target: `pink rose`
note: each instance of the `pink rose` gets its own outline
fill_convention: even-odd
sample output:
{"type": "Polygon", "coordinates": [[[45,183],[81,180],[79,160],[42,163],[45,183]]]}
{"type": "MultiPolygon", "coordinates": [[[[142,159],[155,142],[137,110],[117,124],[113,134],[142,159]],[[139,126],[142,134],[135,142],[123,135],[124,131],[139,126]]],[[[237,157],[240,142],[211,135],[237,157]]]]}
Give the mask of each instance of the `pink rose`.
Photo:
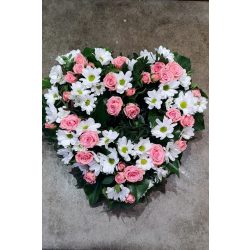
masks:
{"type": "Polygon", "coordinates": [[[172,72],[168,69],[166,67],[162,69],[161,70],[159,74],[160,74],[160,82],[162,83],[166,83],[170,82],[174,80],[174,76],[172,72]]]}
{"type": "Polygon", "coordinates": [[[158,73],[156,74],[160,73],[161,69],[164,69],[165,68],[165,64],[162,62],[157,62],[151,66],[151,73],[158,73]]]}
{"type": "Polygon", "coordinates": [[[71,114],[73,115],[69,115],[62,119],[60,124],[60,128],[68,130],[68,131],[75,130],[78,125],[79,124],[81,120],[80,119],[77,115],[71,114]]]}
{"type": "Polygon", "coordinates": [[[140,109],[138,105],[133,103],[128,103],[124,109],[124,112],[126,116],[130,119],[134,119],[139,115],[140,111],[140,109]]]}
{"type": "Polygon", "coordinates": [[[175,142],[175,143],[180,151],[183,152],[185,149],[186,151],[187,146],[187,142],[183,140],[179,140],[175,142]]]}
{"type": "Polygon", "coordinates": [[[125,174],[122,172],[118,172],[116,176],[115,175],[115,179],[116,183],[121,184],[125,182],[126,181],[125,174]]]}
{"type": "Polygon", "coordinates": [[[164,164],[163,163],[165,159],[165,152],[163,148],[160,144],[153,144],[153,145],[150,150],[150,157],[153,163],[153,164],[158,165],[164,164]]]}
{"type": "Polygon", "coordinates": [[[53,123],[45,123],[44,126],[46,129],[52,129],[56,128],[56,125],[53,123]]]}
{"type": "Polygon", "coordinates": [[[128,182],[133,182],[131,183],[137,182],[143,180],[143,176],[145,173],[145,171],[135,166],[131,165],[132,166],[129,166],[125,168],[124,173],[125,177],[128,182]]]}
{"type": "Polygon", "coordinates": [[[92,68],[96,68],[95,67],[94,63],[90,62],[86,65],[92,67],[92,68]]]}
{"type": "Polygon", "coordinates": [[[114,91],[116,89],[117,81],[116,77],[114,73],[111,72],[109,73],[105,76],[103,80],[104,84],[110,91],[114,91]]]}
{"type": "Polygon", "coordinates": [[[183,73],[183,69],[178,63],[174,62],[170,62],[166,65],[166,69],[172,72],[173,75],[175,80],[179,80],[183,73]]]}
{"type": "Polygon", "coordinates": [[[116,96],[111,96],[113,97],[109,98],[106,104],[107,108],[107,112],[111,115],[115,116],[119,116],[118,115],[120,112],[122,108],[123,102],[121,98],[122,97],[116,96]]]}
{"type": "Polygon", "coordinates": [[[156,74],[152,74],[151,78],[153,82],[156,82],[160,80],[160,74],[158,73],[154,73],[156,74]]]}
{"type": "Polygon", "coordinates": [[[135,202],[135,198],[133,194],[132,196],[131,192],[126,198],[125,203],[127,203],[131,204],[135,202]]]}
{"type": "Polygon", "coordinates": [[[84,66],[81,64],[75,64],[73,68],[74,73],[78,74],[82,74],[83,72],[84,66]]]}
{"type": "Polygon", "coordinates": [[[192,90],[192,92],[193,96],[197,97],[201,97],[201,93],[199,89],[194,89],[196,90],[192,90]]]}
{"type": "Polygon", "coordinates": [[[77,79],[74,75],[73,72],[68,71],[66,75],[65,76],[65,81],[69,83],[74,83],[78,80],[77,79]]]}
{"type": "Polygon", "coordinates": [[[141,75],[141,81],[146,84],[149,84],[151,81],[150,73],[148,72],[143,72],[141,75]]]}
{"type": "Polygon", "coordinates": [[[96,177],[94,173],[89,171],[85,173],[84,177],[83,177],[86,182],[90,184],[95,184],[96,182],[96,177]]]}
{"type": "Polygon", "coordinates": [[[88,62],[86,58],[80,53],[76,55],[74,59],[74,61],[77,63],[75,64],[80,64],[84,66],[86,66],[88,62]]]}
{"type": "Polygon", "coordinates": [[[80,142],[84,147],[88,148],[92,148],[96,145],[97,145],[99,141],[99,137],[97,132],[95,131],[87,131],[83,133],[80,137],[80,142]]]}
{"type": "Polygon", "coordinates": [[[66,102],[68,102],[70,97],[71,92],[69,91],[64,91],[63,94],[63,100],[66,102]]]}
{"type": "Polygon", "coordinates": [[[135,94],[136,90],[135,88],[130,88],[126,90],[126,95],[129,96],[133,96],[135,94]]]}
{"type": "Polygon", "coordinates": [[[92,152],[88,151],[80,151],[76,153],[75,158],[77,163],[80,163],[84,165],[89,164],[91,161],[92,163],[92,161],[94,157],[92,152]]]}
{"type": "Polygon", "coordinates": [[[119,162],[117,166],[118,171],[123,171],[126,166],[127,165],[123,162],[119,162]]]}
{"type": "Polygon", "coordinates": [[[195,121],[194,117],[191,115],[185,115],[181,117],[180,122],[183,127],[192,127],[194,125],[195,121]]]}
{"type": "Polygon", "coordinates": [[[117,69],[121,69],[124,64],[127,63],[128,59],[128,58],[123,56],[119,56],[115,58],[114,58],[112,62],[112,63],[117,69]]]}
{"type": "Polygon", "coordinates": [[[179,110],[175,108],[171,108],[166,112],[166,116],[171,119],[172,119],[173,122],[176,122],[180,120],[181,118],[181,114],[180,110],[179,110]]]}

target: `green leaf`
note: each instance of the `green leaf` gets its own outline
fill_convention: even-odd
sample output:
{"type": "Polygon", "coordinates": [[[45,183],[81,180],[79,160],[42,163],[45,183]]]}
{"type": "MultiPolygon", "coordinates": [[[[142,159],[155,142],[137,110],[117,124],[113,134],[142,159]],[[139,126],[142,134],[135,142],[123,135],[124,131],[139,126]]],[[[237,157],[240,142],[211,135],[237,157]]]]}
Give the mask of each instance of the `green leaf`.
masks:
{"type": "Polygon", "coordinates": [[[44,78],[42,81],[42,89],[44,90],[45,89],[49,89],[51,86],[50,79],[48,78],[44,78]]]}
{"type": "Polygon", "coordinates": [[[98,201],[102,192],[101,182],[99,181],[97,181],[97,183],[93,185],[91,184],[87,184],[84,186],[84,190],[88,198],[90,206],[91,206],[95,205],[98,201]]]}
{"type": "Polygon", "coordinates": [[[178,159],[173,162],[171,163],[170,161],[166,166],[167,168],[170,172],[170,174],[176,174],[179,178],[179,161],[178,159]]]}
{"type": "Polygon", "coordinates": [[[148,120],[150,124],[151,129],[152,128],[156,126],[157,125],[156,120],[157,118],[161,120],[163,119],[163,115],[159,114],[157,110],[153,109],[154,110],[150,110],[148,113],[148,120]]]}
{"type": "Polygon", "coordinates": [[[208,99],[209,97],[208,96],[204,91],[200,89],[201,95],[206,98],[208,99]]]}
{"type": "Polygon", "coordinates": [[[194,127],[195,131],[200,131],[205,129],[204,118],[204,117],[203,113],[196,113],[194,116],[195,122],[194,127]]]}
{"type": "Polygon", "coordinates": [[[191,71],[191,63],[190,59],[184,56],[177,54],[179,53],[174,53],[175,57],[174,56],[175,61],[179,63],[184,69],[186,69],[187,72],[191,71]]]}
{"type": "Polygon", "coordinates": [[[109,184],[113,183],[114,179],[114,176],[112,175],[108,175],[110,176],[107,176],[103,179],[102,184],[105,185],[111,185],[109,184]]]}
{"type": "Polygon", "coordinates": [[[197,84],[192,82],[190,86],[191,89],[194,89],[198,87],[198,85],[197,84]]]}
{"type": "Polygon", "coordinates": [[[133,184],[129,184],[128,187],[129,188],[131,193],[135,196],[136,200],[137,201],[138,201],[144,196],[148,189],[150,182],[148,179],[144,179],[144,180],[138,183],[133,184]]]}

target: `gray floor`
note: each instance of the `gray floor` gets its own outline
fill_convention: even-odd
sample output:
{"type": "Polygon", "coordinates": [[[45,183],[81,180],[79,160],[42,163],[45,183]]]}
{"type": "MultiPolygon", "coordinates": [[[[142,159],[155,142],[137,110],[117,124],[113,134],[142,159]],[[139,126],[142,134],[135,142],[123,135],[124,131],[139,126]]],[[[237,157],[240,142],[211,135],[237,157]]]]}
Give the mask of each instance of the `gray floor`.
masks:
{"type": "MultiPolygon", "coordinates": [[[[133,249],[200,250],[208,250],[208,111],[206,111],[206,130],[198,135],[198,138],[189,144],[189,149],[184,153],[180,179],[171,177],[165,187],[165,193],[158,191],[153,193],[150,197],[150,202],[146,205],[141,205],[132,211],[109,213],[103,211],[102,207],[90,208],[82,191],[75,188],[75,181],[67,172],[67,168],[57,159],[55,151],[47,142],[43,141],[43,248],[52,249],[133,249]]],[[[59,54],[65,53],[72,49],[81,48],[87,46],[96,47],[100,46],[112,48],[117,54],[121,51],[125,54],[146,48],[151,49],[163,45],[191,58],[193,67],[193,81],[199,83],[202,88],[208,92],[208,2],[179,2],[161,0],[153,1],[119,1],[43,0],[43,76],[47,76],[50,69],[55,62],[54,58],[59,54]]]]}

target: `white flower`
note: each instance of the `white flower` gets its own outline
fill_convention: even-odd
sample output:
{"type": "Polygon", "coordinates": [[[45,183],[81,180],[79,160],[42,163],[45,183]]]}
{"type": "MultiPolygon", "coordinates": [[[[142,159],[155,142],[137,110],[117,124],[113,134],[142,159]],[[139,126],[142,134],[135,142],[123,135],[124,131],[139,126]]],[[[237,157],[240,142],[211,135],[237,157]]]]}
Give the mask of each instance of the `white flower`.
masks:
{"type": "Polygon", "coordinates": [[[74,145],[77,141],[78,139],[75,133],[73,132],[68,131],[64,130],[58,130],[56,134],[57,134],[58,145],[63,145],[61,146],[66,147],[70,145],[74,145]]]}
{"type": "Polygon", "coordinates": [[[58,56],[56,59],[56,61],[60,62],[58,63],[62,65],[66,63],[65,62],[63,58],[61,57],[65,57],[69,59],[74,59],[76,55],[80,53],[80,52],[79,48],[78,50],[73,50],[68,53],[64,55],[58,56]]]}
{"type": "Polygon", "coordinates": [[[74,99],[77,96],[83,96],[91,93],[90,92],[89,90],[86,90],[86,84],[85,86],[82,82],[78,81],[74,83],[71,86],[72,92],[71,90],[71,95],[70,99],[74,99]]]}
{"type": "Polygon", "coordinates": [[[162,104],[161,96],[159,94],[156,90],[152,90],[147,92],[148,95],[149,96],[144,98],[145,102],[149,105],[148,107],[149,109],[153,109],[154,107],[158,109],[160,109],[162,104]]]}
{"type": "Polygon", "coordinates": [[[165,105],[167,111],[171,106],[172,108],[174,98],[173,97],[170,97],[166,100],[165,105]]]}
{"type": "Polygon", "coordinates": [[[93,118],[89,118],[86,120],[84,120],[80,122],[76,129],[76,134],[80,136],[83,132],[89,130],[99,132],[98,129],[99,127],[100,129],[101,125],[100,123],[95,123],[95,120],[93,118]]]}
{"type": "Polygon", "coordinates": [[[58,109],[58,110],[56,122],[59,123],[60,123],[62,119],[66,117],[66,116],[70,114],[70,111],[65,110],[66,107],[64,106],[59,108],[58,109]]]}
{"type": "Polygon", "coordinates": [[[49,75],[50,79],[50,82],[53,84],[57,83],[62,84],[66,83],[65,82],[63,73],[62,69],[60,65],[57,65],[52,67],[49,75]]]}
{"type": "Polygon", "coordinates": [[[136,166],[144,170],[148,170],[152,168],[154,166],[151,159],[150,158],[147,154],[143,154],[145,155],[141,155],[139,159],[136,162],[136,166]]]}
{"type": "Polygon", "coordinates": [[[97,161],[93,160],[93,161],[89,163],[89,169],[90,171],[94,171],[95,176],[98,176],[100,174],[102,166],[101,168],[101,166],[97,161]]]}
{"type": "Polygon", "coordinates": [[[154,63],[156,59],[156,55],[151,52],[149,52],[149,51],[145,49],[146,50],[141,51],[140,54],[139,58],[143,58],[141,57],[145,58],[147,57],[149,63],[152,64],[154,63]]]}
{"type": "Polygon", "coordinates": [[[96,83],[92,85],[91,91],[91,93],[92,91],[95,96],[99,96],[103,94],[105,90],[105,85],[101,82],[97,83],[96,83]]]}
{"type": "Polygon", "coordinates": [[[140,138],[139,142],[136,145],[135,143],[134,150],[133,154],[136,155],[134,156],[141,155],[147,153],[150,149],[151,148],[151,144],[149,138],[143,139],[144,138],[140,138]]]}
{"type": "Polygon", "coordinates": [[[132,140],[126,140],[128,139],[124,136],[121,138],[119,138],[117,143],[118,149],[119,154],[123,157],[125,161],[129,161],[131,160],[130,153],[131,155],[135,154],[133,152],[133,145],[131,141],[132,140]]]}
{"type": "Polygon", "coordinates": [[[186,71],[184,68],[183,74],[179,80],[181,85],[186,89],[184,90],[188,90],[189,88],[190,83],[191,85],[191,77],[187,75],[186,71]]]}
{"type": "Polygon", "coordinates": [[[64,164],[68,164],[72,158],[73,156],[72,150],[69,148],[61,148],[63,149],[59,149],[57,152],[57,154],[62,156],[63,157],[62,160],[64,164]]]}
{"type": "Polygon", "coordinates": [[[117,74],[116,75],[117,83],[117,87],[116,91],[121,94],[123,94],[125,90],[130,89],[128,88],[132,88],[132,83],[131,85],[132,77],[131,79],[132,73],[131,71],[127,71],[125,74],[121,71],[117,74]]]}
{"type": "Polygon", "coordinates": [[[112,199],[118,201],[118,200],[123,201],[125,201],[130,192],[129,188],[125,187],[121,184],[122,185],[117,185],[113,187],[108,187],[106,191],[106,192],[108,199],[112,199]]]}
{"type": "Polygon", "coordinates": [[[156,175],[157,173],[157,176],[155,180],[157,182],[162,181],[162,178],[165,178],[169,172],[161,167],[153,167],[153,170],[154,168],[156,175]]]}
{"type": "Polygon", "coordinates": [[[159,119],[156,119],[156,121],[157,125],[151,130],[152,136],[153,134],[156,138],[160,138],[160,140],[162,140],[167,137],[169,138],[173,138],[173,134],[174,128],[177,124],[178,123],[172,123],[172,120],[167,118],[168,117],[164,116],[163,121],[162,123],[159,119]]]}
{"type": "Polygon", "coordinates": [[[90,114],[94,109],[96,106],[95,101],[98,99],[92,94],[90,95],[86,95],[82,97],[82,102],[81,107],[82,111],[86,111],[86,112],[89,116],[90,114]]]}
{"type": "Polygon", "coordinates": [[[119,160],[117,153],[117,151],[113,148],[112,148],[107,149],[111,152],[107,157],[106,155],[99,153],[98,155],[100,162],[100,163],[102,167],[102,172],[106,173],[107,174],[113,174],[116,166],[118,164],[119,160]]]}
{"type": "Polygon", "coordinates": [[[99,62],[103,65],[107,65],[111,62],[112,58],[111,53],[105,49],[101,48],[95,48],[95,56],[96,60],[101,61],[99,62]]]}
{"type": "Polygon", "coordinates": [[[137,61],[138,60],[132,59],[127,61],[129,62],[127,63],[128,65],[128,69],[131,71],[133,71],[134,66],[137,61]]]}
{"type": "Polygon", "coordinates": [[[195,112],[199,112],[200,113],[204,112],[204,111],[207,107],[207,103],[208,103],[206,98],[204,97],[195,97],[194,100],[194,106],[195,112]]]}
{"type": "Polygon", "coordinates": [[[83,151],[87,149],[85,148],[84,147],[80,142],[78,139],[75,144],[73,146],[73,150],[77,152],[79,151],[83,151]]]}
{"type": "Polygon", "coordinates": [[[115,138],[116,140],[119,135],[120,134],[115,131],[111,130],[107,131],[109,130],[105,130],[103,131],[102,132],[103,137],[99,139],[101,140],[99,141],[98,145],[100,146],[104,146],[103,145],[107,146],[111,143],[114,142],[115,138]]]}
{"type": "Polygon", "coordinates": [[[183,92],[180,92],[178,97],[175,100],[175,106],[183,111],[184,115],[189,114],[194,114],[194,99],[193,95],[191,91],[189,91],[184,94],[183,92]]]}
{"type": "Polygon", "coordinates": [[[192,137],[194,136],[194,128],[190,127],[186,127],[184,128],[183,129],[181,135],[183,138],[188,140],[192,137]]]}
{"type": "Polygon", "coordinates": [[[166,149],[165,158],[167,164],[170,161],[168,160],[174,161],[177,157],[178,159],[178,156],[181,152],[178,148],[176,144],[172,142],[168,142],[165,151],[166,149]]]}
{"type": "Polygon", "coordinates": [[[89,66],[87,66],[84,70],[82,74],[85,77],[80,79],[82,81],[86,88],[90,88],[94,85],[93,84],[101,82],[100,81],[100,74],[102,70],[100,69],[102,68],[93,68],[89,66]]]}
{"type": "Polygon", "coordinates": [[[162,99],[166,99],[168,97],[172,97],[177,93],[179,92],[176,90],[179,86],[180,83],[177,81],[173,81],[167,84],[160,84],[158,91],[160,94],[162,99]]]}
{"type": "Polygon", "coordinates": [[[48,89],[48,94],[47,92],[44,96],[47,101],[48,104],[54,104],[56,100],[60,100],[61,98],[60,94],[59,96],[58,88],[54,86],[52,86],[51,89],[48,89]]]}
{"type": "Polygon", "coordinates": [[[55,106],[53,105],[55,104],[50,104],[45,108],[46,114],[46,122],[52,123],[56,121],[57,117],[57,110],[55,106]]]}
{"type": "Polygon", "coordinates": [[[170,50],[162,46],[159,46],[161,47],[154,49],[156,50],[158,54],[162,55],[162,56],[170,61],[170,62],[174,61],[174,54],[170,52],[170,50]]]}

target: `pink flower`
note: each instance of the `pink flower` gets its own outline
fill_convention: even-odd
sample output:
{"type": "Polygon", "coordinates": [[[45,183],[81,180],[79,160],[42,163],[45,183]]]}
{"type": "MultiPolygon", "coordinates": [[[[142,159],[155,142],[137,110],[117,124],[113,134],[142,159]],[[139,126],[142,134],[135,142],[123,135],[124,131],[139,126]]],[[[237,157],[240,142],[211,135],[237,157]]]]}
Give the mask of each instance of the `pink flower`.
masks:
{"type": "Polygon", "coordinates": [[[63,94],[63,100],[66,102],[68,102],[70,97],[71,92],[69,91],[64,91],[63,94]]]}
{"type": "Polygon", "coordinates": [[[125,177],[128,182],[133,182],[131,183],[137,182],[143,180],[143,176],[145,173],[145,171],[135,166],[131,165],[132,166],[129,166],[125,168],[124,173],[125,177]]]}
{"type": "Polygon", "coordinates": [[[89,164],[91,161],[92,163],[92,161],[94,157],[92,152],[88,151],[78,151],[75,156],[76,162],[79,163],[83,164],[84,165],[89,164]]]}
{"type": "Polygon", "coordinates": [[[174,62],[170,62],[166,65],[166,69],[172,72],[173,75],[175,80],[179,80],[183,73],[183,69],[178,63],[174,62]]]}
{"type": "Polygon", "coordinates": [[[192,90],[192,92],[193,96],[197,97],[201,97],[201,93],[199,89],[194,89],[196,90],[192,90]]]}
{"type": "Polygon", "coordinates": [[[162,62],[157,62],[151,66],[151,73],[158,73],[156,74],[160,73],[161,69],[164,69],[165,68],[165,64],[162,62]]]}
{"type": "Polygon", "coordinates": [[[112,62],[112,63],[117,69],[121,69],[124,64],[127,63],[128,59],[128,58],[123,56],[119,56],[115,58],[114,58],[112,62]]]}
{"type": "Polygon", "coordinates": [[[153,82],[156,82],[160,80],[160,74],[156,73],[154,74],[152,74],[151,78],[153,82]]]}
{"type": "Polygon", "coordinates": [[[99,137],[97,132],[95,131],[87,131],[83,133],[80,137],[80,142],[84,147],[88,148],[92,148],[96,145],[97,145],[99,141],[99,137]]]}
{"type": "Polygon", "coordinates": [[[66,75],[65,76],[65,81],[69,83],[73,83],[77,81],[77,79],[74,75],[73,72],[68,71],[66,75]]]}
{"type": "Polygon", "coordinates": [[[176,122],[180,120],[181,118],[181,114],[180,110],[179,110],[175,108],[171,108],[166,112],[166,116],[171,119],[172,119],[173,122],[176,122]]]}
{"type": "Polygon", "coordinates": [[[159,74],[160,76],[160,82],[163,83],[167,83],[174,80],[174,76],[172,72],[168,69],[166,67],[162,69],[161,70],[159,74]]]}
{"type": "Polygon", "coordinates": [[[104,84],[110,91],[114,91],[116,89],[117,81],[116,77],[114,73],[111,72],[109,73],[105,76],[103,80],[104,84]]]}
{"type": "Polygon", "coordinates": [[[142,82],[146,84],[149,84],[151,81],[150,73],[148,72],[143,72],[141,75],[142,78],[141,79],[142,82]]]}
{"type": "Polygon", "coordinates": [[[46,129],[52,129],[56,128],[56,125],[53,123],[45,123],[44,126],[46,129]]]}
{"type": "Polygon", "coordinates": [[[125,174],[122,172],[118,172],[116,176],[115,175],[115,179],[116,183],[121,184],[125,182],[126,182],[125,174]]]}
{"type": "Polygon", "coordinates": [[[131,204],[135,202],[135,198],[133,194],[132,196],[131,192],[126,198],[125,203],[127,203],[131,204]]]}
{"type": "Polygon", "coordinates": [[[183,117],[182,115],[180,122],[183,127],[192,127],[194,125],[195,121],[194,117],[191,115],[184,115],[183,117]]]}
{"type": "Polygon", "coordinates": [[[90,184],[95,184],[96,182],[96,177],[94,173],[89,171],[85,173],[84,177],[83,177],[86,182],[90,184]]]}
{"type": "Polygon", "coordinates": [[[179,140],[175,142],[175,143],[180,151],[183,152],[185,149],[186,151],[187,146],[187,142],[183,140],[179,140]]]}
{"type": "Polygon", "coordinates": [[[124,109],[124,112],[126,116],[130,119],[134,119],[139,115],[140,111],[140,109],[138,105],[133,103],[128,103],[124,109]]]}
{"type": "Polygon", "coordinates": [[[126,90],[126,95],[129,96],[133,96],[135,94],[136,90],[135,88],[130,88],[126,90]]]}
{"type": "Polygon", "coordinates": [[[163,147],[159,144],[153,144],[153,145],[150,150],[150,157],[153,163],[153,164],[158,165],[164,164],[163,163],[165,159],[165,153],[163,147]]]}
{"type": "Polygon", "coordinates": [[[106,104],[107,108],[107,112],[111,115],[115,116],[119,116],[118,115],[120,112],[122,108],[123,102],[121,98],[122,97],[115,96],[111,96],[113,97],[109,98],[106,104]]]}
{"type": "Polygon", "coordinates": [[[74,73],[78,74],[82,74],[84,67],[82,64],[75,64],[73,68],[74,73]]]}
{"type": "Polygon", "coordinates": [[[77,115],[71,114],[73,115],[69,115],[62,119],[60,124],[60,128],[68,130],[68,131],[75,130],[78,125],[79,124],[81,120],[80,119],[77,115]]]}
{"type": "Polygon", "coordinates": [[[117,166],[117,168],[119,171],[123,171],[126,166],[124,162],[119,162],[117,166]]]}
{"type": "Polygon", "coordinates": [[[80,53],[76,55],[74,59],[74,61],[77,63],[75,64],[80,64],[84,66],[86,66],[88,62],[86,58],[80,53]]]}
{"type": "Polygon", "coordinates": [[[96,68],[95,67],[94,63],[90,62],[86,65],[92,67],[92,68],[96,68]]]}

